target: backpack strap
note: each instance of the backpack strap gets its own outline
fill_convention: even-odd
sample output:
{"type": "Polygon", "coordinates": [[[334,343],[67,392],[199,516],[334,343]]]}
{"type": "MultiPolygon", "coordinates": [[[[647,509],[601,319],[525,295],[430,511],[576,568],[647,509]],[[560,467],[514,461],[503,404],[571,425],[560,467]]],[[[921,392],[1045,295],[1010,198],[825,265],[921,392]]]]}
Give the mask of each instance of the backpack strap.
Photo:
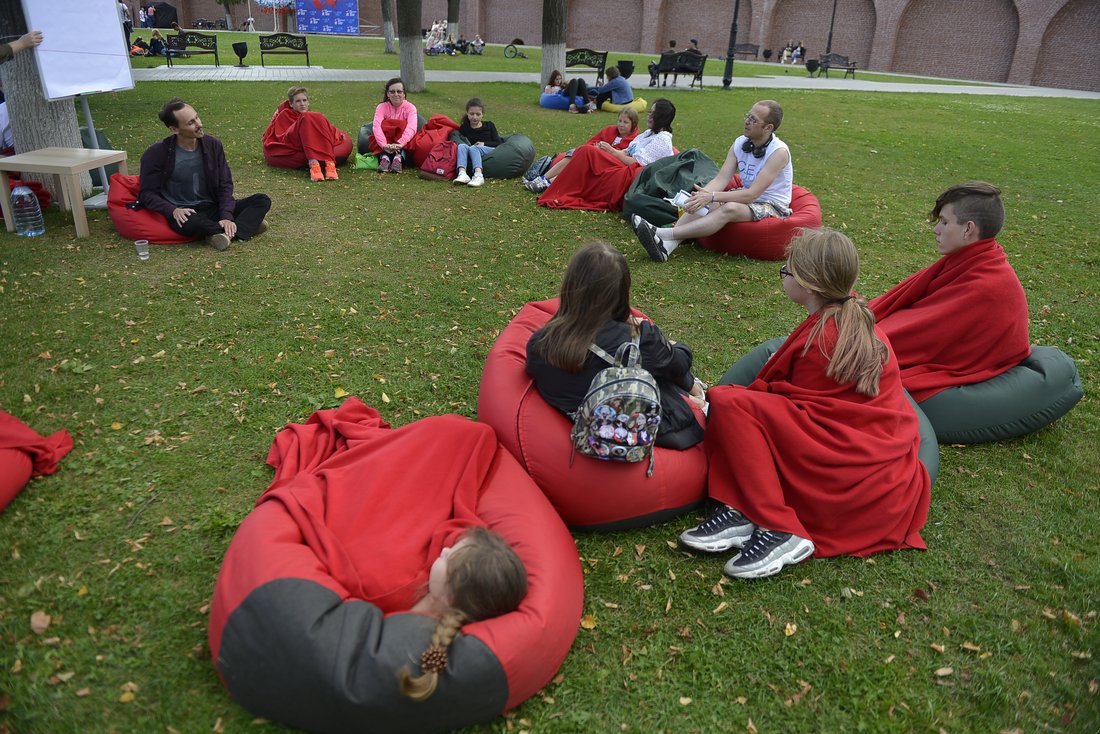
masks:
{"type": "Polygon", "coordinates": [[[615,359],[617,359],[594,343],[589,346],[589,351],[608,363],[613,366],[616,364],[615,359]]]}
{"type": "Polygon", "coordinates": [[[611,365],[621,367],[636,367],[640,359],[640,346],[638,336],[632,335],[631,340],[623,343],[619,346],[614,357],[609,353],[594,343],[589,346],[589,351],[611,365]]]}

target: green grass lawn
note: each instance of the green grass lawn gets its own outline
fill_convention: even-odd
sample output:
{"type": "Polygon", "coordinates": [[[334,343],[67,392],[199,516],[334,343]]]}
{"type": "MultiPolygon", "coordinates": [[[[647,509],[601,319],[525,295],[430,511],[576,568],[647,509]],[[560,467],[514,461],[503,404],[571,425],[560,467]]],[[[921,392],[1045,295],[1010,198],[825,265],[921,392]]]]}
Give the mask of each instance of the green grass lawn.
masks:
{"type": "MultiPolygon", "coordinates": [[[[572,251],[595,238],[620,246],[632,265],[634,299],[671,337],[693,345],[700,378],[712,383],[747,348],[796,326],[803,314],[783,296],[776,266],[685,246],[665,265],[652,264],[618,215],[541,209],[516,181],[491,181],[481,190],[346,169],[338,182],[312,184],[305,173],[267,168],[261,156],[260,135],[288,85],[276,83],[142,83],[134,91],[91,98],[97,124],[136,170],[141,150],[167,133],[154,116],[164,99],[179,94],[196,105],[209,132],[224,140],[240,195],[265,190],[275,201],[269,234],[221,253],[204,246],[156,246],[146,263],[116,234],[105,212],[89,213],[92,237],[76,240],[70,218],[53,209],[42,238],[0,237],[0,406],[45,433],[67,427],[77,444],[56,475],[34,481],[0,516],[0,732],[281,732],[238,707],[220,686],[206,644],[207,606],[222,556],[235,529],[272,477],[263,460],[276,430],[355,393],[397,425],[446,411],[474,417],[481,366],[498,332],[526,301],[553,296],[572,251]],[[33,633],[29,620],[39,610],[52,617],[45,633],[33,633]]],[[[820,196],[826,224],[847,231],[863,255],[860,292],[874,296],[937,256],[925,214],[940,191],[961,180],[983,178],[1003,186],[1009,218],[1001,239],[1029,295],[1033,342],[1058,346],[1075,358],[1085,382],[1086,398],[1058,424],[1015,442],[944,447],[925,537],[930,550],[813,561],[767,581],[723,581],[722,558],[700,558],[678,550],[674,538],[695,516],[633,532],[577,535],[593,629],[582,629],[556,681],[509,716],[474,730],[481,732],[1096,732],[1100,724],[1098,509],[1100,274],[1096,213],[1100,160],[1100,109],[1096,101],[797,91],[780,93],[797,181],[820,196]]],[[[434,84],[411,99],[424,114],[460,115],[465,99],[478,95],[501,131],[529,134],[540,152],[564,150],[613,120],[610,115],[578,116],[540,109],[533,84],[434,84]]],[[[675,142],[721,159],[759,90],[676,92],[675,142]]],[[[352,134],[370,117],[382,91],[373,84],[310,84],[315,107],[352,134]]],[[[431,59],[428,67],[454,62],[538,71],[532,59],[431,59]]]]}

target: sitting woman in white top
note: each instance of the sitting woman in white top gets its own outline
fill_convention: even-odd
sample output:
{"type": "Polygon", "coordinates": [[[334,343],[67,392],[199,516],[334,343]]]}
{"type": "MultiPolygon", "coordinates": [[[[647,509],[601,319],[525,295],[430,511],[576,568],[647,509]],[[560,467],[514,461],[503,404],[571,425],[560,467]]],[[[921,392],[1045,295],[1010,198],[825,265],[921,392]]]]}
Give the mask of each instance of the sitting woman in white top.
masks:
{"type": "Polygon", "coordinates": [[[694,193],[684,205],[684,215],[671,227],[658,228],[634,214],[631,222],[635,232],[651,258],[663,263],[683,240],[711,235],[732,222],[758,221],[767,217],[785,218],[791,215],[793,169],[789,147],[774,134],[782,122],[783,112],[779,103],[772,100],[761,100],[745,115],[744,132],[733,142],[722,167],[714,178],[703,186],[696,185],[694,193]],[[733,176],[739,172],[742,187],[729,189],[733,176]]]}

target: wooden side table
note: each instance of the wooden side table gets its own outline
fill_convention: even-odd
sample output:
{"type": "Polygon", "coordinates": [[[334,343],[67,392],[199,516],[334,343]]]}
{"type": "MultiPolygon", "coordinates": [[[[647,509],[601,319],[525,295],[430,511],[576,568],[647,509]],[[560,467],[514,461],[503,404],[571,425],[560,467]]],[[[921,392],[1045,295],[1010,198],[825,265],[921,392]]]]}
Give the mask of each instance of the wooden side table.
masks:
{"type": "Polygon", "coordinates": [[[0,157],[0,205],[8,232],[15,231],[14,218],[11,206],[11,192],[6,172],[26,172],[54,174],[58,177],[64,200],[59,203],[63,210],[72,210],[77,238],[89,237],[89,230],[81,190],[79,177],[81,172],[118,162],[120,174],[127,175],[127,152],[114,150],[53,147],[48,147],[4,158],[0,157]]]}

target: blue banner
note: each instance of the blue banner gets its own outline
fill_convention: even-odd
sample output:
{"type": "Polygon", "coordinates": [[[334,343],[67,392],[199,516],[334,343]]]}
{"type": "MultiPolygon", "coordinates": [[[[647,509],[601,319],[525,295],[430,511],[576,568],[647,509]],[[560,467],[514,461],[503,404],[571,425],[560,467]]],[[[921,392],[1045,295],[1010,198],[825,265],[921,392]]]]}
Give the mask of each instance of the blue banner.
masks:
{"type": "Polygon", "coordinates": [[[297,31],[304,33],[347,34],[359,34],[358,0],[297,0],[297,31]]]}

